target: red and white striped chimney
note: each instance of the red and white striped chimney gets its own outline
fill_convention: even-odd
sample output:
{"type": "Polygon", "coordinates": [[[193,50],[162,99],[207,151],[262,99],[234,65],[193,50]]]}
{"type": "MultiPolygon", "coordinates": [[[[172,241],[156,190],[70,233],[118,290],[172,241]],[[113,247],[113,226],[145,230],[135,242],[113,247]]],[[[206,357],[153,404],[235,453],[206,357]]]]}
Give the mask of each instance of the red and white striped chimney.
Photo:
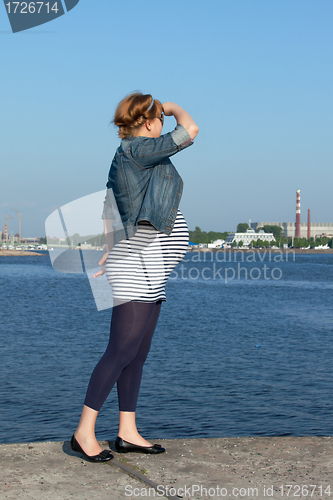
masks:
{"type": "Polygon", "coordinates": [[[300,190],[297,190],[296,193],[296,226],[295,237],[300,238],[301,236],[301,229],[300,210],[300,190]]]}

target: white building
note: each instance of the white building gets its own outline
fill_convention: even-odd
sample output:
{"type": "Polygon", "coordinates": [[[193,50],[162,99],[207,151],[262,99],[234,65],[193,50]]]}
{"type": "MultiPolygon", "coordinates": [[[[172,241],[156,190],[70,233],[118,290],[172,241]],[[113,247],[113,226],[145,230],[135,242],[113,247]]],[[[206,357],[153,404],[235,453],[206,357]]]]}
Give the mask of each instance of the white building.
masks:
{"type": "Polygon", "coordinates": [[[222,247],[225,242],[225,240],[219,239],[218,239],[214,241],[213,242],[208,244],[208,248],[222,248],[222,247]]]}
{"type": "Polygon", "coordinates": [[[226,244],[231,244],[235,241],[239,247],[239,243],[242,242],[244,246],[250,246],[252,241],[256,242],[259,239],[263,241],[267,241],[270,243],[275,240],[273,233],[266,233],[261,229],[257,234],[254,229],[248,229],[243,233],[229,233],[226,239],[226,244]]]}

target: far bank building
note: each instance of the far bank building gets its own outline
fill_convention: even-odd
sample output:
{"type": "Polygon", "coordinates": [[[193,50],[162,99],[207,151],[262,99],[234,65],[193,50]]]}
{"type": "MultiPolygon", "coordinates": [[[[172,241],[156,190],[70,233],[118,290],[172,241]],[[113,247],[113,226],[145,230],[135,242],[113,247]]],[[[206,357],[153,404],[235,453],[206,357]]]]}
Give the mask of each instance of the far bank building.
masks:
{"type": "Polygon", "coordinates": [[[244,246],[249,246],[253,240],[255,243],[259,239],[263,241],[266,241],[270,243],[275,240],[273,233],[267,233],[260,229],[258,233],[253,229],[247,229],[246,232],[238,233],[229,233],[226,239],[226,244],[231,245],[235,240],[237,247],[241,241],[244,246]]]}

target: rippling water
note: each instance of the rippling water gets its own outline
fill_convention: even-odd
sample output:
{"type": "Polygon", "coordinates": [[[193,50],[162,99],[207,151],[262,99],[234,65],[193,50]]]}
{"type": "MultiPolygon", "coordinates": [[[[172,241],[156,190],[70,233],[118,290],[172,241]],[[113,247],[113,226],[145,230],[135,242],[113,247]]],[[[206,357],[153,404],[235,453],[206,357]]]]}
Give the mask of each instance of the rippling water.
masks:
{"type": "MultiPolygon", "coordinates": [[[[138,428],[145,437],[160,438],[207,437],[262,435],[333,435],[333,375],[332,370],[333,348],[333,255],[302,254],[283,256],[281,261],[273,261],[272,254],[241,262],[241,254],[225,259],[223,255],[207,256],[189,253],[170,278],[167,287],[167,300],[163,307],[149,356],[145,366],[137,411],[138,428]]],[[[82,274],[62,274],[53,270],[48,256],[30,257],[0,257],[1,297],[0,323],[1,327],[0,400],[1,414],[0,442],[15,442],[68,439],[76,427],[91,372],[107,345],[111,310],[97,311],[87,277],[82,274]]],[[[97,436],[101,439],[114,439],[117,433],[117,394],[114,388],[98,417],[97,436]]]]}

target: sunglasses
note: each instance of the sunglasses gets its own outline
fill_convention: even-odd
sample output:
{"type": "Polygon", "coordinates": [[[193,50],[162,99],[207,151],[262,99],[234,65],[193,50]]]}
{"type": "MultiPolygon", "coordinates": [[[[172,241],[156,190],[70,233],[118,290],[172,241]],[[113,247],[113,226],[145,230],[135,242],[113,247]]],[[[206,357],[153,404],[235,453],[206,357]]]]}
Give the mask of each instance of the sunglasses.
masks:
{"type": "Polygon", "coordinates": [[[164,125],[164,116],[163,112],[162,112],[160,117],[158,117],[161,122],[162,126],[164,125]]]}

